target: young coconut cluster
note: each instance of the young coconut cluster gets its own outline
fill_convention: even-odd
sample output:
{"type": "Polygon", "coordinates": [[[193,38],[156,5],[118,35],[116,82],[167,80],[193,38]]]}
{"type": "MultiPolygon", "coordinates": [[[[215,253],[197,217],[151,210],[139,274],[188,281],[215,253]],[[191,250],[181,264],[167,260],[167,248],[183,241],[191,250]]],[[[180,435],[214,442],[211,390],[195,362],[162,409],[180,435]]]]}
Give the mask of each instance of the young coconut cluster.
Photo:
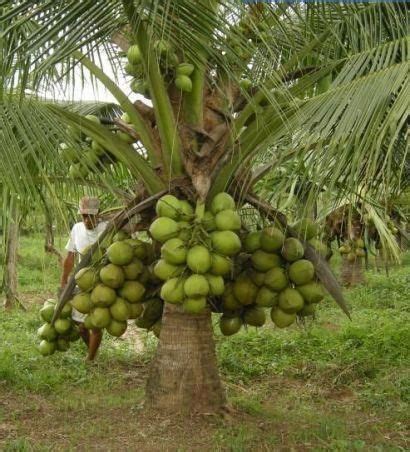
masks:
{"type": "MultiPolygon", "coordinates": [[[[68,173],[71,178],[85,178],[95,170],[95,168],[102,168],[116,161],[115,157],[98,142],[77,129],[68,126],[67,132],[72,138],[75,146],[64,143],[60,143],[59,150],[61,156],[70,165],[68,173]]],[[[94,115],[86,115],[85,118],[98,124],[100,124],[100,119],[94,115]]]]}
{"type": "MultiPolygon", "coordinates": [[[[315,270],[313,264],[308,260],[304,258],[304,247],[299,239],[292,237],[288,237],[277,227],[271,225],[260,231],[249,232],[244,239],[243,244],[244,250],[248,256],[241,266],[242,270],[226,288],[223,298],[222,306],[223,314],[220,320],[220,330],[225,335],[232,335],[239,331],[243,324],[260,327],[266,322],[265,308],[269,308],[271,319],[277,327],[282,328],[289,326],[295,321],[297,316],[306,316],[314,314],[316,303],[323,299],[324,295],[322,286],[315,280],[315,270]]],[[[308,236],[312,236],[312,230],[308,236]]]]}
{"type": "Polygon", "coordinates": [[[71,319],[72,307],[68,304],[64,307],[59,317],[52,326],[51,322],[56,306],[56,300],[52,299],[49,299],[44,302],[43,306],[40,310],[40,317],[45,322],[37,331],[37,335],[41,340],[38,346],[38,351],[44,356],[52,355],[56,351],[66,351],[70,348],[70,343],[79,339],[79,335],[78,330],[75,324],[71,319]]]}
{"type": "Polygon", "coordinates": [[[212,299],[223,294],[225,289],[224,278],[230,274],[232,267],[232,258],[241,250],[241,241],[237,234],[241,228],[241,221],[232,197],[226,193],[220,193],[212,199],[209,210],[205,210],[205,205],[197,203],[196,210],[187,200],[181,200],[170,194],[162,197],[156,204],[157,217],[150,226],[149,231],[153,239],[161,243],[161,257],[154,266],[153,272],[156,277],[164,282],[160,291],[161,298],[168,303],[181,305],[186,313],[193,314],[201,313],[206,307],[208,302],[212,307],[212,299]]]}
{"type": "MultiPolygon", "coordinates": [[[[193,65],[185,62],[179,63],[179,59],[172,47],[170,43],[164,40],[157,40],[154,45],[154,49],[164,76],[167,81],[172,81],[179,90],[186,92],[192,92],[192,81],[190,77],[195,69],[193,65]]],[[[133,77],[130,87],[133,92],[141,94],[150,99],[149,85],[144,76],[144,71],[141,52],[138,44],[132,44],[127,51],[127,63],[124,69],[127,74],[133,77]]]]}
{"type": "Polygon", "coordinates": [[[357,238],[357,239],[345,241],[339,248],[339,252],[346,257],[349,262],[353,262],[361,258],[366,256],[365,248],[365,244],[362,238],[357,238]]]}
{"type": "Polygon", "coordinates": [[[87,329],[97,328],[101,329],[105,328],[110,335],[119,337],[127,330],[127,319],[136,319],[143,313],[144,309],[142,304],[148,292],[147,287],[150,277],[147,267],[151,257],[150,244],[137,239],[130,238],[127,234],[120,231],[107,249],[103,258],[95,265],[83,268],[76,274],[75,278],[79,291],[70,302],[73,307],[81,313],[87,315],[83,323],[87,329]]]}

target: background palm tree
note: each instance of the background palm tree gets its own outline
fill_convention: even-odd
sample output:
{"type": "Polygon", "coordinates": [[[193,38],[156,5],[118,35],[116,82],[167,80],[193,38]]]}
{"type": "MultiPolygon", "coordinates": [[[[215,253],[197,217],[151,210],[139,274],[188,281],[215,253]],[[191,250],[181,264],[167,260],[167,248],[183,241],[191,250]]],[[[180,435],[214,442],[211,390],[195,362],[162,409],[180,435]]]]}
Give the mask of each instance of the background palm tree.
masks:
{"type": "MultiPolygon", "coordinates": [[[[403,171],[407,150],[403,151],[408,97],[408,67],[407,8],[399,3],[297,5],[293,4],[247,5],[239,1],[144,0],[138,1],[30,2],[2,2],[2,101],[1,124],[5,130],[13,110],[12,127],[22,130],[43,182],[52,190],[48,169],[51,164],[64,166],[53,143],[28,126],[41,116],[60,141],[70,140],[65,129],[80,130],[103,145],[138,183],[133,188],[137,201],[166,190],[193,201],[206,202],[220,191],[229,190],[241,205],[246,200],[269,213],[271,206],[249,195],[253,185],[262,178],[277,171],[284,162],[291,160],[307,169],[312,180],[306,198],[310,203],[324,187],[342,196],[346,190],[374,194],[395,189],[397,171],[403,171]],[[139,147],[131,146],[103,126],[58,105],[42,105],[24,102],[24,91],[42,93],[47,85],[65,87],[82,82],[72,77],[77,66],[108,89],[128,116],[129,124],[119,119],[114,122],[119,129],[132,134],[139,147]],[[118,72],[124,64],[123,53],[134,43],[139,45],[140,65],[126,68],[134,77],[134,86],[150,98],[150,102],[132,102],[104,72],[103,65],[109,64],[118,72]],[[190,78],[192,89],[177,87],[175,69],[176,63],[189,62],[194,68],[190,78]],[[32,147],[31,142],[41,142],[41,151],[32,147]],[[17,89],[21,96],[17,99],[8,95],[17,89]]],[[[217,371],[211,331],[210,313],[190,319],[176,308],[165,308],[159,348],[148,384],[147,399],[151,405],[171,409],[216,410],[225,402],[217,371]]],[[[0,173],[5,183],[17,193],[36,184],[18,172],[26,170],[26,157],[21,155],[13,134],[6,133],[1,141],[2,158],[0,173]]],[[[340,302],[336,282],[327,274],[321,278],[340,302]]],[[[290,177],[271,189],[285,192],[290,177]]],[[[314,254],[310,257],[322,268],[314,254]]]]}

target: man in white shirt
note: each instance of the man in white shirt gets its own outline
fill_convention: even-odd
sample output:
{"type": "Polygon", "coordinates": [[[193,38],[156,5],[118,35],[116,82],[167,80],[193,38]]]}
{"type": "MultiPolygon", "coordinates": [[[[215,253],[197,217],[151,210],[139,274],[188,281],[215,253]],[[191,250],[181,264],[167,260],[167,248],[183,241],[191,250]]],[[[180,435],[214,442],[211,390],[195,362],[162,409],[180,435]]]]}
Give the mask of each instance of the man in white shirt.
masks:
{"type": "MultiPolygon", "coordinates": [[[[98,215],[99,211],[99,199],[94,197],[82,197],[79,203],[79,209],[78,213],[82,215],[82,221],[74,225],[71,231],[69,239],[65,248],[67,251],[67,255],[63,263],[63,268],[61,280],[61,288],[64,288],[67,283],[70,274],[74,267],[76,257],[80,260],[85,249],[97,241],[98,238],[104,230],[107,223],[99,221],[98,215]]],[[[73,320],[79,324],[80,335],[88,347],[88,353],[87,360],[92,361],[95,357],[102,339],[102,331],[98,329],[87,330],[83,324],[85,316],[73,308],[72,313],[73,320]]]]}

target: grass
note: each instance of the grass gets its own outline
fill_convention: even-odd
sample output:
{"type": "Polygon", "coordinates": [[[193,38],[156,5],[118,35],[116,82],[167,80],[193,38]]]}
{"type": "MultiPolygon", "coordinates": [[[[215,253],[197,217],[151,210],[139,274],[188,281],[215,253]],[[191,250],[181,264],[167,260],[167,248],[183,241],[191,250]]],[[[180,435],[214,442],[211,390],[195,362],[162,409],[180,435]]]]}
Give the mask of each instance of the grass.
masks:
{"type": "Polygon", "coordinates": [[[75,343],[69,352],[42,358],[36,351],[36,330],[41,324],[38,315],[39,304],[53,291],[59,275],[55,256],[41,256],[41,236],[22,240],[19,283],[28,311],[0,312],[0,450],[19,451],[95,449],[116,450],[120,446],[126,450],[206,450],[225,451],[270,450],[403,451],[409,448],[408,428],[409,424],[410,378],[409,283],[410,255],[406,256],[403,266],[393,268],[389,277],[383,273],[367,272],[368,284],[346,292],[354,320],[350,322],[330,299],[322,303],[315,321],[280,331],[270,326],[258,330],[251,328],[227,339],[216,334],[218,360],[233,412],[225,419],[176,420],[152,416],[142,409],[147,366],[155,350],[156,338],[143,333],[138,338],[146,345],[142,353],[135,350],[135,334],[130,333],[121,339],[106,337],[97,363],[90,367],[83,362],[84,349],[81,343],[75,343]]]}

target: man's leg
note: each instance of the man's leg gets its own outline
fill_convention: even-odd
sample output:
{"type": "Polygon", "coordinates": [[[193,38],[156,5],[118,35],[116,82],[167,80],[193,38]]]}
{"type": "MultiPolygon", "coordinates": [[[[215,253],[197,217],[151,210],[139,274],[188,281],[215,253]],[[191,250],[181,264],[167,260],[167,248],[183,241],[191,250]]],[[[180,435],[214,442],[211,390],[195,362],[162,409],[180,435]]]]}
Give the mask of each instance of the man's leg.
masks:
{"type": "Polygon", "coordinates": [[[93,329],[89,331],[89,335],[88,352],[87,361],[93,361],[95,357],[101,342],[102,338],[102,330],[98,329],[93,329]]]}

